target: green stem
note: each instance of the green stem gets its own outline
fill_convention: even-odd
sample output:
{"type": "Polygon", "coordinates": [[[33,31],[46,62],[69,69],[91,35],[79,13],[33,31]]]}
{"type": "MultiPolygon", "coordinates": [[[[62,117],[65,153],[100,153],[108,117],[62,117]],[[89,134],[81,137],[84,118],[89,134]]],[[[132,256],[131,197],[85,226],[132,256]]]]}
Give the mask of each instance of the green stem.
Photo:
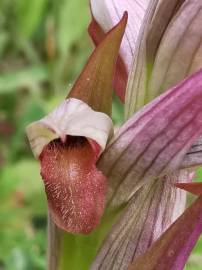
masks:
{"type": "Polygon", "coordinates": [[[101,223],[98,228],[88,235],[75,235],[71,234],[61,231],[60,238],[59,247],[59,251],[57,259],[57,268],[49,268],[49,270],[65,270],[69,269],[76,270],[89,270],[91,265],[102,242],[113,223],[117,217],[116,213],[109,212],[111,213],[105,213],[101,223]]]}
{"type": "Polygon", "coordinates": [[[48,265],[47,269],[50,270],[54,270],[58,269],[59,255],[60,251],[61,233],[61,232],[54,223],[51,218],[49,214],[48,216],[48,241],[47,260],[47,265],[48,265]]]}

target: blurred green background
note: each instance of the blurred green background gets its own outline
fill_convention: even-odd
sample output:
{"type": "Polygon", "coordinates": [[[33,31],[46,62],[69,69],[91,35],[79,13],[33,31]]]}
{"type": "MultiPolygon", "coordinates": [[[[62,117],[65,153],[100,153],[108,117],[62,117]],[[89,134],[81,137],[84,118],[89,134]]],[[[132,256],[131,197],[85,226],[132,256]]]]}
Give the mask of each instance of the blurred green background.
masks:
{"type": "MultiPolygon", "coordinates": [[[[88,0],[0,0],[0,270],[40,270],[45,269],[46,243],[46,202],[42,182],[40,178],[38,164],[34,159],[29,147],[25,134],[25,128],[27,124],[42,117],[63,99],[84,65],[88,56],[93,49],[93,45],[87,33],[87,28],[90,18],[88,0]]],[[[202,258],[200,254],[202,250],[202,241],[200,241],[193,253],[189,263],[187,269],[196,270],[202,269],[202,258]]],[[[116,123],[120,123],[123,118],[123,109],[116,98],[113,105],[113,118],[116,123]]]]}

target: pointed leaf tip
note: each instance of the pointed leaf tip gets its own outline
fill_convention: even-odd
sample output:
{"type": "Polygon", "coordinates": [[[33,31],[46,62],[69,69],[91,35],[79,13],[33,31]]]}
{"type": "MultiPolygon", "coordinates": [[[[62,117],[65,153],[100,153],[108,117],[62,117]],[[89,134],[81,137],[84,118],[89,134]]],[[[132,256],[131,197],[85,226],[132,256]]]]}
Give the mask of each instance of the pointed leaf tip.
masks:
{"type": "Polygon", "coordinates": [[[128,11],[128,21],[120,51],[119,59],[120,59],[117,63],[116,71],[116,75],[114,81],[114,88],[117,94],[124,103],[125,98],[125,94],[128,75],[131,69],[134,56],[136,55],[137,45],[137,41],[140,30],[148,5],[152,1],[146,0],[106,0],[90,0],[91,9],[92,15],[92,23],[89,29],[89,33],[93,40],[96,46],[98,44],[103,33],[106,33],[109,29],[118,22],[120,18],[120,14],[123,14],[124,11],[128,11]],[[100,29],[103,31],[102,35],[100,29]]]}
{"type": "Polygon", "coordinates": [[[177,183],[174,185],[178,188],[182,189],[191,193],[195,195],[200,196],[202,195],[202,183],[192,182],[194,183],[177,183]]]}
{"type": "Polygon", "coordinates": [[[112,84],[114,76],[116,64],[120,46],[127,22],[128,15],[126,11],[118,24],[110,31],[106,35],[96,49],[94,50],[82,72],[77,80],[74,85],[68,96],[69,97],[73,97],[81,100],[85,102],[95,110],[111,115],[112,100],[112,96],[113,90],[112,84]]]}
{"type": "MultiPolygon", "coordinates": [[[[113,82],[113,86],[115,90],[117,95],[118,95],[120,99],[124,104],[125,96],[125,92],[127,83],[128,73],[124,59],[119,54],[117,61],[115,74],[113,82]]],[[[95,45],[98,46],[98,44],[102,41],[106,34],[94,18],[93,16],[91,23],[89,24],[88,31],[95,45]]]]}

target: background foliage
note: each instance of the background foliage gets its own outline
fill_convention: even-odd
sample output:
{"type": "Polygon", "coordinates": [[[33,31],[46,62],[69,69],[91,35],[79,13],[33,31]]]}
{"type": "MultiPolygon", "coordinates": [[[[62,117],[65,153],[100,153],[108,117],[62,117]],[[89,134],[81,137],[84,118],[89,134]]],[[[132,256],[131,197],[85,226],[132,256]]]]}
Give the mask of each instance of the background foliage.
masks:
{"type": "MultiPolygon", "coordinates": [[[[31,153],[25,134],[25,127],[29,123],[40,118],[48,112],[64,98],[76,77],[82,68],[93,47],[86,30],[90,19],[88,0],[34,0],[30,1],[24,0],[0,0],[0,151],[0,270],[40,270],[45,269],[46,239],[46,202],[42,182],[40,178],[38,165],[31,153]]],[[[194,252],[187,269],[196,270],[201,269],[199,262],[201,261],[202,241],[200,241],[194,252]]],[[[116,98],[113,105],[113,118],[116,123],[120,123],[123,116],[123,110],[116,98]]]]}

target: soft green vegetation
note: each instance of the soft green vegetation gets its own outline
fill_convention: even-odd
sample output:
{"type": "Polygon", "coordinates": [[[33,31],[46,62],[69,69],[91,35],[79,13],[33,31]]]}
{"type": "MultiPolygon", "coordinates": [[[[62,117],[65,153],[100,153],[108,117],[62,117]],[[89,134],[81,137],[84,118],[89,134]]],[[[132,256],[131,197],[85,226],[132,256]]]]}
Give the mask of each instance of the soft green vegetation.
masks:
{"type": "MultiPolygon", "coordinates": [[[[90,18],[88,4],[88,0],[34,0],[30,1],[24,0],[0,0],[0,123],[0,244],[0,270],[40,270],[45,269],[46,239],[46,202],[42,182],[40,178],[38,164],[34,159],[28,145],[25,134],[25,128],[28,123],[39,118],[49,111],[66,96],[68,90],[79,73],[92,49],[92,44],[86,31],[90,18]]],[[[202,241],[200,241],[191,257],[188,269],[193,270],[201,269],[202,261],[201,255],[202,249],[202,241]]],[[[117,99],[113,103],[114,119],[116,123],[120,123],[123,118],[123,111],[117,99]]]]}
{"type": "Polygon", "coordinates": [[[24,0],[0,0],[0,122],[0,242],[0,270],[45,270],[46,240],[46,202],[43,190],[43,184],[40,177],[38,164],[34,159],[29,147],[25,134],[25,127],[28,123],[41,117],[49,111],[65,97],[71,85],[80,71],[92,49],[92,45],[86,30],[90,18],[87,0],[61,0],[57,1],[39,0],[28,1],[24,0]]]}

